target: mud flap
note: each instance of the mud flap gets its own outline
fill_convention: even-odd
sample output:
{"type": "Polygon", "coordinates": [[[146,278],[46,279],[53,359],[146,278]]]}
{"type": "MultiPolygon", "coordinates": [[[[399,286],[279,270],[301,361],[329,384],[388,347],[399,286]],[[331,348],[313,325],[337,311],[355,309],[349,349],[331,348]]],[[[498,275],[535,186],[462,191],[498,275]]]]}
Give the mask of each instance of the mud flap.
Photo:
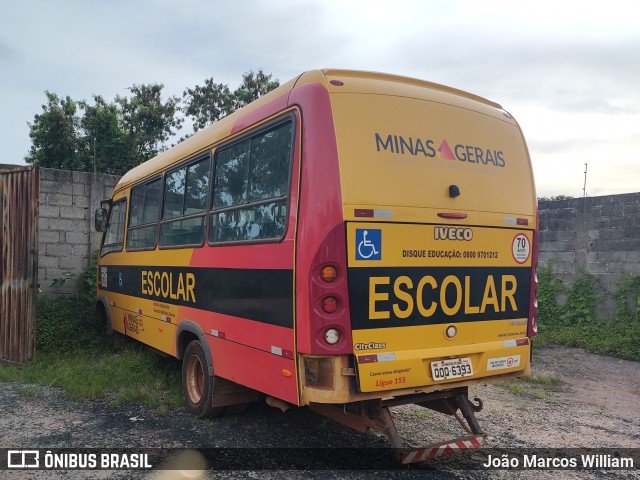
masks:
{"type": "Polygon", "coordinates": [[[237,405],[257,401],[260,397],[258,392],[221,377],[215,376],[215,387],[213,391],[211,406],[216,407],[221,407],[237,405]]]}

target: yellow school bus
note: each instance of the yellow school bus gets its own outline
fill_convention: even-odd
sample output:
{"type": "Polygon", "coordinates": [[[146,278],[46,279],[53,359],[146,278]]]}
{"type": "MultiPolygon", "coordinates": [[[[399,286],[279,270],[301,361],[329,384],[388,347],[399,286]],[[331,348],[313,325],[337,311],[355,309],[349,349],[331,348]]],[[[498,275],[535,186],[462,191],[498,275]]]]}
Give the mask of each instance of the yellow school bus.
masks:
{"type": "Polygon", "coordinates": [[[385,433],[403,463],[419,461],[484,444],[485,436],[474,414],[483,406],[468,399],[468,387],[476,383],[525,376],[531,371],[531,338],[536,334],[538,214],[530,159],[519,124],[500,105],[469,93],[420,80],[385,74],[340,70],[308,71],[124,175],[100,213],[108,215],[98,267],[97,312],[117,335],[126,335],[183,362],[183,391],[189,410],[198,416],[215,415],[264,395],[274,407],[304,406],[359,430],[376,429],[385,433]],[[389,407],[410,403],[457,416],[467,434],[416,449],[406,447],[396,431],[389,407]]]}

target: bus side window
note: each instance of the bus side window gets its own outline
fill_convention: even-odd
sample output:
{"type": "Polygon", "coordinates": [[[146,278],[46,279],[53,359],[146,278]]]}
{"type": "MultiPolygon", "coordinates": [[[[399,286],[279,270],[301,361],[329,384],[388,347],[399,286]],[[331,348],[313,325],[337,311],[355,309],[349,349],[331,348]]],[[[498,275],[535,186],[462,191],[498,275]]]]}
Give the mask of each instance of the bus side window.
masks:
{"type": "Polygon", "coordinates": [[[100,255],[104,255],[110,252],[121,251],[123,246],[126,205],[126,201],[122,200],[113,204],[110,213],[106,230],[104,236],[104,240],[100,255]]]}
{"type": "Polygon", "coordinates": [[[209,242],[216,243],[238,241],[254,241],[280,238],[284,236],[286,225],[286,213],[293,140],[293,122],[287,121],[217,152],[215,165],[213,209],[210,219],[209,242]]]}
{"type": "Polygon", "coordinates": [[[131,189],[131,201],[126,244],[128,249],[150,249],[155,248],[156,242],[157,223],[159,215],[161,184],[161,179],[158,178],[148,183],[138,186],[131,189]]]}
{"type": "Polygon", "coordinates": [[[204,241],[204,223],[209,187],[209,179],[210,161],[208,157],[197,162],[170,172],[165,177],[165,193],[159,243],[161,247],[168,247],[184,245],[201,245],[204,241]]]}

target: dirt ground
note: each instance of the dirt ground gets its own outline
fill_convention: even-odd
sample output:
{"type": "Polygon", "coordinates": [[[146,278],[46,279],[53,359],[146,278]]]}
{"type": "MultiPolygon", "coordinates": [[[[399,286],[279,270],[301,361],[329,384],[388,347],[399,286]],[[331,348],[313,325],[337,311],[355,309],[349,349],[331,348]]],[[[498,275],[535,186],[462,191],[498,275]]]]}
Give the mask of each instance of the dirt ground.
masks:
{"type": "Polygon", "coordinates": [[[565,385],[559,387],[560,391],[549,391],[548,398],[529,404],[527,399],[507,398],[499,387],[483,388],[482,395],[496,407],[487,406],[486,413],[481,417],[492,425],[492,436],[499,443],[510,434],[515,434],[515,439],[526,446],[563,447],[611,447],[640,448],[640,363],[590,354],[582,350],[555,347],[542,350],[534,358],[534,375],[553,376],[561,378],[565,385]],[[513,429],[503,419],[515,415],[521,418],[519,424],[525,423],[526,429],[513,429]],[[515,412],[512,408],[511,401],[517,402],[515,412]]]}
{"type": "MultiPolygon", "coordinates": [[[[206,421],[195,420],[184,411],[157,418],[144,407],[136,405],[115,407],[99,402],[70,402],[59,389],[29,385],[0,384],[0,448],[235,448],[320,448],[325,447],[366,448],[370,455],[384,451],[388,445],[386,438],[373,432],[359,433],[333,423],[305,409],[292,409],[284,414],[261,403],[251,405],[247,412],[206,421]]],[[[513,381],[507,384],[481,384],[471,388],[470,397],[481,397],[485,407],[477,416],[491,447],[520,448],[640,448],[640,364],[586,353],[582,350],[554,347],[537,351],[534,358],[534,382],[513,381]],[[544,380],[553,380],[549,386],[544,380]]],[[[557,478],[583,479],[640,478],[639,464],[634,471],[557,471],[453,470],[445,464],[418,466],[403,470],[375,471],[344,471],[316,465],[304,472],[273,470],[279,465],[277,461],[266,470],[210,471],[197,478],[382,478],[528,478],[532,479],[557,478]]],[[[400,434],[415,446],[463,435],[455,419],[416,406],[403,406],[392,409],[400,434]]],[[[171,479],[186,478],[173,469],[160,472],[130,471],[42,471],[0,472],[0,477],[10,479],[88,478],[149,479],[171,479]]]]}

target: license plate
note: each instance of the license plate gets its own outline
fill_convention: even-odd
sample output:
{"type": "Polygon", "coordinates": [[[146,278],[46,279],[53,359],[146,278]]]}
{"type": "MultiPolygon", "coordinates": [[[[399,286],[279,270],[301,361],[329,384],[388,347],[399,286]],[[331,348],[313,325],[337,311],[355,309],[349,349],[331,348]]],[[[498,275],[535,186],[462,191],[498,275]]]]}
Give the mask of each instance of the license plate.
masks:
{"type": "Polygon", "coordinates": [[[431,362],[431,368],[433,380],[436,381],[472,376],[473,374],[472,362],[470,357],[464,357],[460,358],[441,360],[431,362]]]}

